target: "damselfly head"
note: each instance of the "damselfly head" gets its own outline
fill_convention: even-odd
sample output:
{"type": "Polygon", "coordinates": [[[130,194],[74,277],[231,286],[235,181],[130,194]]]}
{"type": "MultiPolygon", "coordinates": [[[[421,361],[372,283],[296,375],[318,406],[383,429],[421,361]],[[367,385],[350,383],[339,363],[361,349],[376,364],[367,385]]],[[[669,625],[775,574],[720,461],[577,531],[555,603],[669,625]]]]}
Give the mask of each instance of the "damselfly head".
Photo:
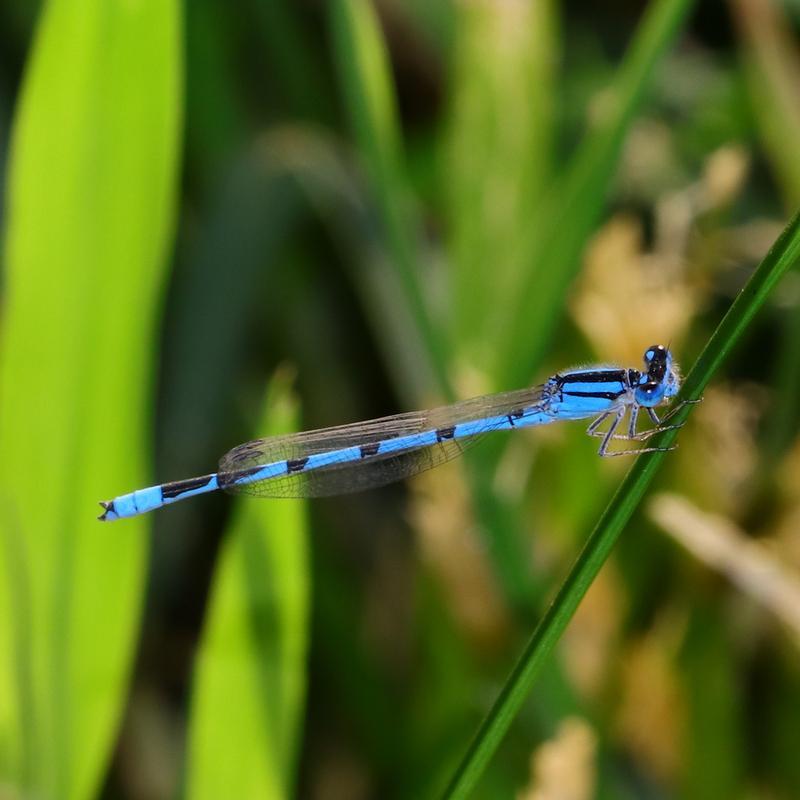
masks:
{"type": "Polygon", "coordinates": [[[680,375],[669,348],[663,345],[653,345],[645,351],[643,358],[645,367],[642,382],[646,390],[650,403],[655,401],[659,403],[676,395],[680,387],[680,375]]]}

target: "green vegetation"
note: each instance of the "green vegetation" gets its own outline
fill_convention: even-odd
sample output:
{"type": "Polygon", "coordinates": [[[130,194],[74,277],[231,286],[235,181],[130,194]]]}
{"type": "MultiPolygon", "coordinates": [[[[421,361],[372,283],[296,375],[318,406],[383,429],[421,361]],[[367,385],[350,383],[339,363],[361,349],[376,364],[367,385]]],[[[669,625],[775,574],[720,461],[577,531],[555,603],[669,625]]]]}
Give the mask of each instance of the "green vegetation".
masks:
{"type": "Polygon", "coordinates": [[[543,798],[800,797],[800,651],[800,295],[797,291],[800,71],[796,13],[772,0],[696,8],[689,0],[651,0],[635,20],[622,7],[491,0],[414,2],[248,0],[244,3],[8,1],[0,9],[0,169],[3,178],[0,346],[0,796],[12,798],[543,798]],[[256,436],[347,422],[537,383],[562,366],[597,360],[638,367],[646,346],[668,342],[687,371],[681,397],[705,399],[678,414],[686,428],[657,437],[673,453],[602,461],[578,424],[489,437],[462,460],[385,490],[313,502],[204,496],[140,519],[102,525],[94,519],[99,500],[156,482],[208,473],[227,448],[256,436]]]}

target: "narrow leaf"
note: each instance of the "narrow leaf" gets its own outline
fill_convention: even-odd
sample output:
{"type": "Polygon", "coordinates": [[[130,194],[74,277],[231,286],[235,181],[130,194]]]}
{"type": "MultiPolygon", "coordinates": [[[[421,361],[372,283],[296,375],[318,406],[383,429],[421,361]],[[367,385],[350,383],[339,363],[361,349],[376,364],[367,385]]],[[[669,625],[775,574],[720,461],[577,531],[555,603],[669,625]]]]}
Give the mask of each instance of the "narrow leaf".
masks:
{"type": "Polygon", "coordinates": [[[180,17],[176,2],[156,0],[110,4],[101,0],[51,0],[43,8],[15,118],[7,199],[5,301],[0,359],[0,529],[0,557],[6,564],[9,615],[0,624],[11,624],[13,685],[0,688],[14,703],[12,738],[19,746],[5,779],[26,796],[78,798],[94,796],[108,757],[125,694],[142,593],[146,550],[146,521],[133,521],[110,528],[96,522],[97,500],[147,482],[148,424],[154,329],[165,277],[165,258],[171,237],[181,115],[180,17]]]}
{"type": "Polygon", "coordinates": [[[419,364],[420,369],[429,368],[436,388],[447,396],[451,396],[446,373],[446,358],[440,330],[435,327],[425,301],[419,260],[418,227],[412,208],[412,199],[402,160],[401,137],[388,57],[377,17],[369,0],[336,0],[332,5],[333,44],[341,85],[354,130],[355,139],[377,203],[393,266],[414,322],[414,329],[407,334],[421,336],[429,364],[419,364]]]}
{"type": "Polygon", "coordinates": [[[441,180],[448,213],[452,272],[452,287],[457,339],[462,350],[465,344],[477,349],[474,360],[493,346],[486,336],[506,313],[501,302],[510,289],[509,284],[516,276],[515,241],[526,239],[543,193],[549,181],[553,147],[556,88],[555,75],[557,45],[555,4],[550,0],[531,3],[497,3],[492,0],[456,4],[457,22],[451,96],[441,180]]]}
{"type": "MultiPolygon", "coordinates": [[[[305,505],[300,501],[261,501],[240,499],[226,538],[215,581],[194,684],[189,748],[188,797],[194,800],[225,797],[291,798],[305,692],[305,667],[309,594],[305,505]]],[[[276,378],[267,398],[261,432],[270,435],[296,430],[297,416],[285,378],[276,378]]]]}

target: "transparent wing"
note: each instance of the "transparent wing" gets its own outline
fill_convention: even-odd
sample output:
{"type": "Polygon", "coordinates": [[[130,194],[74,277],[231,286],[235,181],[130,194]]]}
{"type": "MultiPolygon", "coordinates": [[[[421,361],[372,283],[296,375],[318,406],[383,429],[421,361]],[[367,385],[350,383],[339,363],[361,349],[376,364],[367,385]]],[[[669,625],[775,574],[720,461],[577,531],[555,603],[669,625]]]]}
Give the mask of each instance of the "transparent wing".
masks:
{"type": "Polygon", "coordinates": [[[237,476],[250,469],[279,461],[300,459],[313,455],[353,447],[368,447],[382,441],[492,417],[501,417],[528,409],[538,404],[542,395],[541,386],[462,401],[452,405],[431,410],[401,414],[353,424],[251,441],[232,449],[220,460],[218,478],[220,486],[230,492],[277,498],[333,496],[383,486],[429,469],[457,456],[476,441],[502,423],[487,426],[475,435],[457,438],[386,454],[365,455],[357,460],[338,463],[246,484],[235,483],[237,476]]]}

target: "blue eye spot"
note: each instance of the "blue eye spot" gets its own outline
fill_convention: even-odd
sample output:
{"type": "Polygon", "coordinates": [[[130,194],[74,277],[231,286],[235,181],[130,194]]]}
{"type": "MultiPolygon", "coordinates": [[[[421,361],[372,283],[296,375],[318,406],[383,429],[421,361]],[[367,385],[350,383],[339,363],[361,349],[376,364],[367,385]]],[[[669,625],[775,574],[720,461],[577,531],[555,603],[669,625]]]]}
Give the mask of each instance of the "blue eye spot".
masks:
{"type": "Polygon", "coordinates": [[[651,360],[653,359],[655,354],[653,350],[648,350],[645,355],[645,356],[647,360],[651,360]]]}

